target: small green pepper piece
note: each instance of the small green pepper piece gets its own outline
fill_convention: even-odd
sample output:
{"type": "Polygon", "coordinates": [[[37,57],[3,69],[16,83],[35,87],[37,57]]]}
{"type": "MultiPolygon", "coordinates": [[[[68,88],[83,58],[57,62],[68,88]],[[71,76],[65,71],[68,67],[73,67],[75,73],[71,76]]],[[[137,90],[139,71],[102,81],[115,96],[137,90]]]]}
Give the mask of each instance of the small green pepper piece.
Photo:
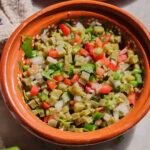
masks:
{"type": "Polygon", "coordinates": [[[137,87],[138,86],[138,82],[133,80],[134,81],[130,81],[129,84],[130,84],[134,87],[137,87]]]}
{"type": "Polygon", "coordinates": [[[141,73],[142,72],[141,69],[136,68],[133,70],[133,74],[141,73]]]}
{"type": "Polygon", "coordinates": [[[23,69],[24,72],[28,70],[29,66],[30,65],[25,65],[24,64],[23,69]]]}
{"type": "Polygon", "coordinates": [[[142,84],[142,78],[141,74],[135,74],[136,81],[140,84],[142,84]]]}
{"type": "Polygon", "coordinates": [[[39,97],[41,101],[44,101],[48,99],[48,95],[46,93],[42,92],[43,93],[39,93],[39,97]]]}
{"type": "Polygon", "coordinates": [[[88,27],[85,31],[85,33],[92,33],[93,32],[93,28],[92,27],[88,27]]]}
{"type": "Polygon", "coordinates": [[[113,79],[116,80],[120,80],[121,76],[122,75],[118,72],[114,72],[113,75],[113,79]]]}
{"type": "Polygon", "coordinates": [[[103,116],[103,114],[99,112],[95,112],[93,116],[94,121],[95,121],[102,118],[103,116]]]}
{"type": "Polygon", "coordinates": [[[14,146],[9,148],[3,149],[6,150],[20,150],[20,148],[16,146],[14,146]]]}
{"type": "Polygon", "coordinates": [[[85,124],[84,127],[85,130],[88,131],[92,131],[96,129],[96,126],[92,124],[85,124]]]}

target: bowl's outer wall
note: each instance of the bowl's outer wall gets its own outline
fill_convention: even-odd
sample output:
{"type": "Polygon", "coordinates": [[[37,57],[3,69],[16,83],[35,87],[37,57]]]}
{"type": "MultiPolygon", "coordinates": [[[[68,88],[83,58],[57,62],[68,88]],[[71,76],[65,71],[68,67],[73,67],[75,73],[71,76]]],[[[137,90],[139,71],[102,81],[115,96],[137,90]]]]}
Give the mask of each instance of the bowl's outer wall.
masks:
{"type": "MultiPolygon", "coordinates": [[[[12,35],[6,44],[2,55],[1,68],[1,85],[2,93],[5,99],[5,101],[10,108],[14,115],[28,128],[41,137],[50,140],[60,143],[71,144],[83,144],[94,143],[107,140],[119,135],[126,131],[134,125],[145,115],[148,110],[150,105],[150,101],[148,100],[149,92],[149,88],[148,84],[150,83],[149,71],[149,64],[143,51],[141,54],[144,60],[145,72],[146,75],[145,80],[145,86],[144,91],[134,109],[127,116],[117,123],[110,126],[106,128],[92,132],[84,133],[78,133],[64,132],[57,129],[52,128],[48,126],[33,115],[26,104],[23,99],[22,93],[18,90],[18,86],[17,74],[21,72],[18,68],[18,61],[22,59],[22,51],[18,49],[20,49],[21,35],[34,35],[40,31],[38,30],[42,27],[47,27],[49,24],[57,22],[62,14],[61,12],[67,11],[80,10],[89,11],[97,13],[108,17],[117,22],[127,29],[129,33],[132,33],[132,35],[135,39],[140,48],[141,46],[140,50],[145,49],[147,56],[150,56],[150,38],[147,29],[138,21],[127,13],[117,7],[102,3],[94,1],[81,1],[77,0],[75,1],[65,2],[54,5],[44,9],[24,21],[12,35]],[[57,16],[56,13],[61,13],[57,16]]],[[[75,13],[70,13],[70,15],[75,15],[75,13]]]]}

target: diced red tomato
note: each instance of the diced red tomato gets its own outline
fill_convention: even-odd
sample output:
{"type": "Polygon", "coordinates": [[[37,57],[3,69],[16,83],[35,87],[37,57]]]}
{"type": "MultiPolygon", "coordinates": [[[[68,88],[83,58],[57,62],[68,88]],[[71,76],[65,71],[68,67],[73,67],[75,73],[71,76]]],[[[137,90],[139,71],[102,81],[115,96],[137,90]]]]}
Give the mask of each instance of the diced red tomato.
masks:
{"type": "Polygon", "coordinates": [[[103,59],[99,60],[101,63],[107,66],[110,64],[110,60],[104,56],[103,59]]]}
{"type": "Polygon", "coordinates": [[[107,34],[103,36],[104,38],[104,42],[102,43],[102,47],[106,45],[110,40],[112,35],[111,34],[107,34]]]}
{"type": "Polygon", "coordinates": [[[43,121],[46,123],[48,123],[49,119],[49,116],[47,116],[43,118],[43,121]]]}
{"type": "Polygon", "coordinates": [[[94,43],[86,43],[84,46],[85,49],[90,52],[90,51],[94,49],[95,45],[94,47],[94,43]]]}
{"type": "Polygon", "coordinates": [[[71,31],[69,27],[68,26],[64,24],[60,24],[59,28],[60,28],[64,35],[67,36],[69,35],[71,31]]]}
{"type": "Polygon", "coordinates": [[[51,106],[50,105],[48,102],[43,102],[41,105],[42,108],[46,110],[47,109],[51,106]]]}
{"type": "Polygon", "coordinates": [[[95,48],[93,43],[87,43],[85,46],[85,48],[89,53],[94,60],[96,61],[101,59],[105,56],[103,52],[99,54],[97,54],[95,50],[97,50],[93,48],[95,48]]]}
{"type": "Polygon", "coordinates": [[[86,50],[82,48],[79,52],[80,54],[80,55],[84,56],[88,56],[89,54],[90,53],[86,50]]]}
{"type": "Polygon", "coordinates": [[[55,82],[53,81],[48,80],[47,83],[49,89],[52,90],[56,88],[57,86],[55,82]]]}
{"type": "Polygon", "coordinates": [[[103,94],[107,94],[111,92],[112,91],[112,87],[108,84],[103,84],[100,89],[99,92],[99,93],[103,94]]]}
{"type": "Polygon", "coordinates": [[[99,67],[99,68],[96,69],[96,73],[99,77],[103,77],[105,72],[104,69],[99,67]]]}
{"type": "Polygon", "coordinates": [[[123,62],[127,60],[127,55],[123,54],[124,55],[119,55],[118,60],[118,62],[123,62]]]}
{"type": "Polygon", "coordinates": [[[71,79],[66,79],[68,78],[64,79],[64,83],[69,86],[72,85],[71,79]]]}
{"type": "Polygon", "coordinates": [[[130,104],[135,105],[136,101],[136,93],[132,92],[134,93],[132,93],[128,95],[128,99],[130,104]]]}
{"type": "Polygon", "coordinates": [[[110,62],[111,63],[107,66],[113,71],[116,71],[118,68],[118,66],[110,62]]]}
{"type": "Polygon", "coordinates": [[[59,75],[55,75],[53,78],[58,82],[64,81],[62,80],[64,79],[63,76],[59,75]]]}
{"type": "Polygon", "coordinates": [[[100,54],[96,54],[93,49],[93,55],[92,53],[93,57],[93,58],[96,62],[97,61],[103,58],[104,57],[104,53],[103,52],[100,54]]]}
{"type": "Polygon", "coordinates": [[[57,50],[53,49],[55,50],[51,49],[53,50],[49,50],[49,56],[53,58],[59,58],[59,54],[57,50]]]}
{"type": "Polygon", "coordinates": [[[97,37],[96,40],[96,44],[98,47],[102,47],[102,41],[100,40],[101,39],[97,37]]]}
{"type": "Polygon", "coordinates": [[[73,83],[77,82],[79,80],[79,76],[80,75],[76,74],[72,77],[71,82],[73,83]]]}
{"type": "Polygon", "coordinates": [[[108,69],[112,69],[110,70],[114,71],[118,70],[118,66],[110,61],[109,59],[104,56],[103,59],[99,60],[100,62],[108,67],[110,68],[108,69]]]}
{"type": "Polygon", "coordinates": [[[40,87],[36,85],[33,85],[31,88],[30,93],[32,96],[36,96],[39,92],[40,91],[40,87]]]}
{"type": "Polygon", "coordinates": [[[30,59],[28,58],[25,59],[25,64],[28,65],[32,64],[31,63],[30,59]]]}
{"type": "Polygon", "coordinates": [[[55,115],[50,115],[45,117],[44,116],[43,120],[45,123],[49,123],[47,122],[51,119],[55,119],[55,115]]]}
{"type": "Polygon", "coordinates": [[[86,85],[85,90],[87,93],[91,93],[95,92],[90,86],[86,85]]]}
{"type": "Polygon", "coordinates": [[[79,35],[79,34],[76,33],[74,39],[74,43],[80,44],[82,40],[81,39],[79,35]]]}

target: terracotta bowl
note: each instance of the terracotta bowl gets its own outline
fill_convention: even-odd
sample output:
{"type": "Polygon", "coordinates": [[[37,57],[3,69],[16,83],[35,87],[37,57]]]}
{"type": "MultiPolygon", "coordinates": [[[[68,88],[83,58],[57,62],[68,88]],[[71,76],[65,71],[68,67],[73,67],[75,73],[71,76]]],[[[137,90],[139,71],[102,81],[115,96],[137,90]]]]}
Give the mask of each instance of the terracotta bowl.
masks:
{"type": "Polygon", "coordinates": [[[87,0],[85,1],[77,0],[75,1],[68,1],[56,4],[46,8],[33,15],[24,21],[16,30],[11,36],[7,42],[3,51],[1,62],[1,90],[6,104],[9,108],[14,117],[27,129],[36,135],[48,141],[52,141],[56,143],[67,144],[79,145],[83,144],[93,144],[104,141],[109,140],[122,134],[134,126],[138,121],[142,119],[147,112],[150,106],[150,100],[148,99],[150,92],[150,85],[149,87],[150,79],[150,70],[149,66],[148,57],[150,57],[150,37],[147,30],[139,21],[129,14],[121,9],[111,5],[100,2],[87,0]],[[90,132],[82,133],[75,133],[67,131],[61,131],[58,129],[53,128],[47,125],[39,119],[33,115],[23,98],[22,92],[19,90],[17,77],[18,73],[21,73],[18,66],[18,62],[22,60],[22,50],[20,50],[21,39],[21,35],[30,35],[32,36],[39,33],[40,29],[54,23],[56,23],[62,19],[70,18],[75,17],[79,17],[81,16],[92,17],[96,17],[100,19],[105,22],[110,22],[115,25],[119,27],[124,32],[124,36],[128,36],[135,41],[141,59],[144,67],[144,87],[140,96],[134,108],[130,111],[128,115],[116,123],[105,128],[90,132]]]}

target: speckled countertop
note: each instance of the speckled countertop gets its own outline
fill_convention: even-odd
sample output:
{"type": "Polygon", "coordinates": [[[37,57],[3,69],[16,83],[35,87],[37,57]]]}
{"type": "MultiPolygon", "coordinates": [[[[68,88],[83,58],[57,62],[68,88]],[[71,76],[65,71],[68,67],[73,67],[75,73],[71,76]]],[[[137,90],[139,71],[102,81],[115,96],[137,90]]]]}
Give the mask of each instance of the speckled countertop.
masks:
{"type": "MultiPolygon", "coordinates": [[[[0,143],[0,150],[2,145],[7,147],[9,146],[18,145],[21,149],[22,150],[76,150],[88,150],[86,149],[95,150],[150,150],[150,113],[149,113],[139,122],[135,128],[131,130],[125,135],[119,139],[115,140],[114,141],[96,145],[96,146],[81,147],[77,148],[72,148],[70,147],[66,148],[50,144],[40,140],[29,133],[18,124],[12,117],[4,104],[2,100],[2,98],[0,98],[0,138],[1,136],[0,143]]],[[[128,11],[138,18],[139,19],[149,28],[150,28],[150,0],[110,0],[110,4],[111,3],[120,7],[128,11]]],[[[35,12],[42,8],[43,8],[54,3],[59,2],[59,0],[45,0],[43,1],[33,0],[34,10],[35,12]]]]}

